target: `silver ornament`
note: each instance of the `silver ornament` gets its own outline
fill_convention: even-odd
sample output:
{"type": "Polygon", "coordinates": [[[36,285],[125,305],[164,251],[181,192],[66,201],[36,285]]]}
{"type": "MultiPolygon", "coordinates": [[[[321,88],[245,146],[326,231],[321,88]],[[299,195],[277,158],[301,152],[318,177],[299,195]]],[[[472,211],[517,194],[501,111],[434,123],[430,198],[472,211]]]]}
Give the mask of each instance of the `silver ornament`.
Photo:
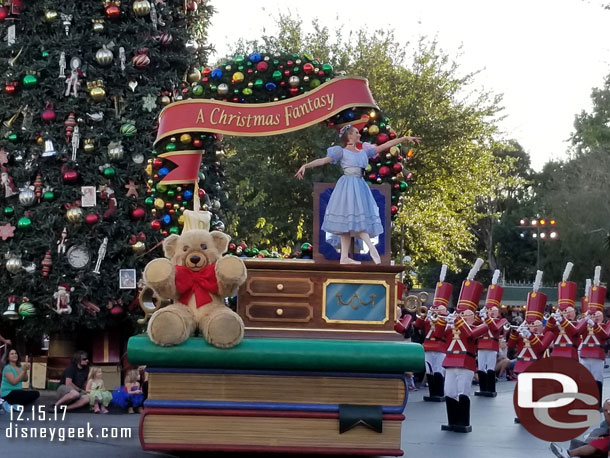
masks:
{"type": "Polygon", "coordinates": [[[199,45],[196,40],[190,39],[192,40],[188,40],[185,44],[185,47],[187,51],[192,53],[196,52],[199,47],[199,45]]]}
{"type": "Polygon", "coordinates": [[[7,260],[6,264],[6,268],[9,273],[15,274],[17,273],[21,270],[22,266],[22,262],[20,258],[18,257],[12,257],[7,260]]]}
{"type": "Polygon", "coordinates": [[[36,200],[36,197],[34,191],[28,188],[27,188],[20,190],[19,197],[19,202],[24,206],[30,206],[34,204],[36,200]]]}
{"type": "Polygon", "coordinates": [[[228,94],[229,88],[227,84],[226,83],[222,83],[217,87],[218,94],[223,95],[224,95],[228,94]]]}
{"type": "Polygon", "coordinates": [[[113,61],[114,57],[112,51],[108,49],[107,48],[105,44],[102,49],[100,49],[96,52],[95,59],[98,64],[102,66],[106,66],[110,65],[113,61]]]}
{"type": "Polygon", "coordinates": [[[288,82],[291,87],[298,87],[300,83],[300,78],[297,76],[291,76],[288,82]]]}
{"type": "Polygon", "coordinates": [[[114,160],[118,160],[122,159],[124,154],[124,150],[123,145],[119,142],[111,142],[108,146],[108,155],[109,159],[114,160]]]}

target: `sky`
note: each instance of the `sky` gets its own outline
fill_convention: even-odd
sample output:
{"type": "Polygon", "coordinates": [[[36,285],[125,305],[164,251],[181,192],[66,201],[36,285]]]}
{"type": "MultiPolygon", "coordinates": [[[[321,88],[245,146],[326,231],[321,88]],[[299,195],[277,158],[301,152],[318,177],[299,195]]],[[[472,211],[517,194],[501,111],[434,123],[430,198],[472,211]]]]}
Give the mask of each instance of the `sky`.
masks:
{"type": "Polygon", "coordinates": [[[314,17],[330,29],[343,23],[345,32],[365,27],[393,29],[399,43],[416,42],[420,36],[436,37],[441,48],[457,60],[464,72],[481,71],[475,81],[475,87],[503,95],[504,119],[500,124],[504,138],[517,140],[530,155],[533,167],[539,171],[547,161],[565,159],[569,146],[568,140],[573,130],[574,118],[579,112],[591,110],[591,89],[603,85],[604,77],[610,73],[610,12],[601,7],[602,0],[388,0],[381,2],[354,0],[308,0],[303,2],[226,0],[210,0],[216,10],[209,31],[209,41],[217,50],[211,61],[225,56],[237,38],[254,39],[275,30],[275,17],[280,13],[301,17],[307,31],[314,17]]]}

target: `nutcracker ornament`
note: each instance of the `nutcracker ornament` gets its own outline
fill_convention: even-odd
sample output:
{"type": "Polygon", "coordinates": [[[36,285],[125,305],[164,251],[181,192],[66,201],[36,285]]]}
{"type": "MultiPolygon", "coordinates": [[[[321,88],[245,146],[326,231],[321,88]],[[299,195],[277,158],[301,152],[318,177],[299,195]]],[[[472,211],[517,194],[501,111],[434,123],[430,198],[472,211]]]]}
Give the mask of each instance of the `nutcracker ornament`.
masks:
{"type": "Polygon", "coordinates": [[[444,335],[435,335],[435,328],[439,319],[447,315],[447,307],[451,298],[453,287],[450,283],[444,282],[447,270],[447,265],[442,265],[439,280],[436,286],[433,302],[431,309],[427,315],[418,317],[413,326],[425,332],[424,348],[425,354],[426,377],[429,389],[429,396],[424,396],[424,401],[433,402],[444,402],[444,394],[445,372],[443,365],[445,354],[446,344],[444,335]]]}
{"type": "Polygon", "coordinates": [[[73,57],[70,62],[71,74],[66,80],[66,89],[64,94],[66,97],[70,96],[76,98],[78,97],[78,90],[81,84],[79,79],[84,77],[84,75],[80,68],[81,64],[81,60],[77,57],[73,57]]]}
{"type": "Polygon", "coordinates": [[[580,361],[589,371],[595,379],[599,390],[600,408],[602,399],[603,378],[605,359],[605,348],[606,342],[610,336],[610,323],[603,323],[604,319],[604,306],[607,289],[600,285],[601,266],[596,266],[594,276],[593,285],[586,288],[585,295],[586,301],[582,301],[582,321],[586,326],[581,332],[582,343],[579,348],[580,352],[580,361]]]}
{"type": "MultiPolygon", "coordinates": [[[[435,330],[436,337],[444,336],[447,343],[446,353],[443,366],[446,370],[445,386],[444,387],[448,424],[440,426],[442,430],[464,433],[472,432],[472,428],[470,424],[470,400],[469,395],[476,366],[475,358],[476,344],[476,339],[487,332],[488,326],[484,323],[478,326],[474,326],[475,315],[483,288],[481,283],[473,280],[483,263],[482,259],[478,258],[463,283],[455,313],[449,315],[445,318],[439,318],[435,330]]],[[[486,311],[482,310],[479,315],[484,321],[487,317],[486,311]]]]}
{"type": "Polygon", "coordinates": [[[479,338],[477,342],[477,371],[480,390],[475,392],[475,396],[495,397],[497,394],[495,389],[496,379],[495,369],[499,347],[499,339],[507,320],[500,317],[500,313],[499,308],[503,293],[503,288],[497,284],[500,273],[496,268],[493,275],[491,285],[489,286],[484,309],[487,315],[485,322],[488,328],[486,333],[479,338]]]}
{"type": "Polygon", "coordinates": [[[10,197],[14,195],[19,194],[19,191],[13,182],[13,178],[9,175],[8,170],[5,166],[1,166],[0,169],[1,170],[0,175],[0,186],[3,190],[4,197],[10,197]]]}
{"type": "Polygon", "coordinates": [[[546,325],[547,328],[555,333],[552,355],[557,356],[578,359],[578,354],[577,350],[579,342],[579,336],[586,325],[586,321],[582,320],[580,323],[576,321],[575,304],[577,286],[575,282],[567,281],[574,263],[568,262],[563,273],[563,280],[558,286],[558,301],[559,311],[552,314],[546,325]]]}
{"type": "Polygon", "coordinates": [[[54,293],[55,305],[56,306],[55,311],[59,314],[69,314],[73,311],[70,305],[70,292],[74,292],[74,288],[70,288],[68,284],[60,284],[58,287],[58,291],[54,293]]]}

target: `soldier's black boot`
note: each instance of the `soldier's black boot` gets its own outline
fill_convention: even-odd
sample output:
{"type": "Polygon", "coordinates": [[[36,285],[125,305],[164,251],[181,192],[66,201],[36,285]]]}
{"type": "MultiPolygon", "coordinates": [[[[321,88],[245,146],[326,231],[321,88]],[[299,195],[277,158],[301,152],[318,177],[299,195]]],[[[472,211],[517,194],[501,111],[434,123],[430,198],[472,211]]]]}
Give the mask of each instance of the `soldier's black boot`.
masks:
{"type": "Polygon", "coordinates": [[[446,425],[441,425],[441,430],[446,431],[453,431],[457,424],[458,420],[458,416],[459,402],[451,397],[445,397],[446,408],[447,412],[448,424],[446,425]]]}
{"type": "Polygon", "coordinates": [[[466,395],[460,395],[459,398],[458,409],[457,424],[453,428],[453,432],[468,433],[472,431],[472,427],[470,424],[470,398],[466,395]]]}

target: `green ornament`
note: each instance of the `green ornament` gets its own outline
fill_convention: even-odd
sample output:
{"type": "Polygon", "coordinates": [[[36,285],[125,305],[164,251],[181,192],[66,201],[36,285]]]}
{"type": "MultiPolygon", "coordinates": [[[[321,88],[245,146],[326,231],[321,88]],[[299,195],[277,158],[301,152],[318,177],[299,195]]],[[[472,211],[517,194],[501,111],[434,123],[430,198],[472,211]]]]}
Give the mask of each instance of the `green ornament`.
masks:
{"type": "Polygon", "coordinates": [[[212,85],[211,84],[210,89],[212,92],[216,92],[217,91],[217,87],[216,85],[212,85]]]}
{"type": "Polygon", "coordinates": [[[175,143],[171,142],[167,144],[165,148],[167,152],[171,152],[176,150],[177,149],[177,145],[175,143]]]}
{"type": "Polygon", "coordinates": [[[245,60],[245,57],[243,55],[239,55],[234,57],[234,62],[239,65],[243,64],[245,60]]]}
{"type": "Polygon", "coordinates": [[[154,199],[151,197],[147,197],[145,200],[145,205],[149,207],[152,207],[154,203],[154,199]]]}
{"type": "Polygon", "coordinates": [[[204,90],[203,86],[199,85],[197,85],[193,87],[192,91],[194,96],[199,96],[203,95],[204,91],[204,90]]]}
{"type": "Polygon", "coordinates": [[[45,51],[42,52],[42,57],[46,58],[47,57],[49,56],[49,52],[45,51]]]}
{"type": "Polygon", "coordinates": [[[254,64],[250,61],[247,61],[246,65],[249,67],[253,65],[254,64]]]}
{"type": "Polygon", "coordinates": [[[399,184],[400,190],[401,192],[405,192],[408,188],[408,184],[407,183],[403,181],[404,182],[400,182],[400,186],[399,184]]]}
{"type": "Polygon", "coordinates": [[[296,67],[293,67],[293,73],[299,73],[300,69],[298,66],[294,66],[296,67]]]}
{"type": "Polygon", "coordinates": [[[50,191],[46,191],[48,192],[44,192],[43,196],[43,200],[48,201],[52,201],[55,197],[54,192],[50,191]]]}
{"type": "Polygon", "coordinates": [[[116,170],[112,167],[108,167],[103,170],[103,175],[107,178],[114,177],[116,174],[116,170]]]}
{"type": "Polygon", "coordinates": [[[233,90],[234,94],[236,94],[236,95],[240,93],[240,90],[236,88],[236,89],[233,90]]]}
{"type": "Polygon", "coordinates": [[[23,217],[19,219],[17,224],[19,229],[27,230],[31,228],[32,224],[31,219],[27,217],[23,217]]]}
{"type": "Polygon", "coordinates": [[[23,84],[25,88],[31,88],[37,85],[38,81],[38,80],[36,76],[32,74],[27,74],[23,79],[23,84]]]}
{"type": "Polygon", "coordinates": [[[175,195],[175,191],[172,189],[168,190],[167,193],[168,197],[174,197],[175,195]]]}
{"type": "Polygon", "coordinates": [[[121,134],[126,137],[130,137],[134,136],[137,132],[137,129],[135,125],[131,123],[126,123],[121,126],[120,131],[121,134]]]}
{"type": "Polygon", "coordinates": [[[239,65],[241,66],[238,66],[238,71],[243,71],[244,69],[243,65],[239,65]]]}
{"type": "Polygon", "coordinates": [[[323,66],[322,64],[322,71],[327,75],[332,73],[333,69],[332,65],[328,64],[324,64],[323,66]]]}
{"type": "Polygon", "coordinates": [[[167,185],[159,184],[156,185],[156,190],[162,193],[164,193],[168,190],[167,185]]]}
{"type": "Polygon", "coordinates": [[[254,86],[255,88],[260,89],[263,87],[264,83],[262,79],[257,79],[256,81],[255,79],[254,86]]]}
{"type": "Polygon", "coordinates": [[[391,201],[395,203],[396,202],[397,202],[399,196],[396,194],[392,194],[391,199],[391,201]]]}
{"type": "Polygon", "coordinates": [[[385,129],[386,125],[384,122],[379,123],[378,125],[381,130],[385,129]]]}
{"type": "Polygon", "coordinates": [[[13,207],[9,206],[8,206],[4,208],[3,212],[5,216],[9,217],[13,216],[14,212],[14,211],[13,207]]]}
{"type": "Polygon", "coordinates": [[[281,81],[282,77],[282,73],[281,72],[276,70],[277,71],[274,71],[272,75],[272,79],[276,81],[281,81]]]}
{"type": "Polygon", "coordinates": [[[155,156],[159,153],[155,150],[152,150],[151,153],[154,157],[155,156]]]}
{"type": "Polygon", "coordinates": [[[310,243],[309,243],[306,242],[301,245],[301,251],[307,251],[311,250],[312,246],[310,243]]]}
{"type": "Polygon", "coordinates": [[[169,229],[169,233],[172,234],[180,235],[180,231],[178,227],[173,226],[169,229]]]}
{"type": "Polygon", "coordinates": [[[252,94],[253,93],[252,89],[248,88],[244,88],[242,92],[243,95],[248,96],[252,94]]]}
{"type": "Polygon", "coordinates": [[[257,256],[259,254],[259,250],[256,248],[252,248],[251,251],[251,255],[253,256],[257,256]]]}
{"type": "Polygon", "coordinates": [[[313,55],[309,53],[305,53],[304,52],[303,57],[306,59],[310,61],[314,60],[313,59],[313,55]]]}
{"type": "Polygon", "coordinates": [[[316,79],[312,79],[310,82],[310,86],[311,88],[315,88],[319,86],[321,84],[320,80],[316,79]]]}
{"type": "Polygon", "coordinates": [[[274,66],[280,65],[279,64],[279,60],[275,59],[272,61],[274,66]]]}

